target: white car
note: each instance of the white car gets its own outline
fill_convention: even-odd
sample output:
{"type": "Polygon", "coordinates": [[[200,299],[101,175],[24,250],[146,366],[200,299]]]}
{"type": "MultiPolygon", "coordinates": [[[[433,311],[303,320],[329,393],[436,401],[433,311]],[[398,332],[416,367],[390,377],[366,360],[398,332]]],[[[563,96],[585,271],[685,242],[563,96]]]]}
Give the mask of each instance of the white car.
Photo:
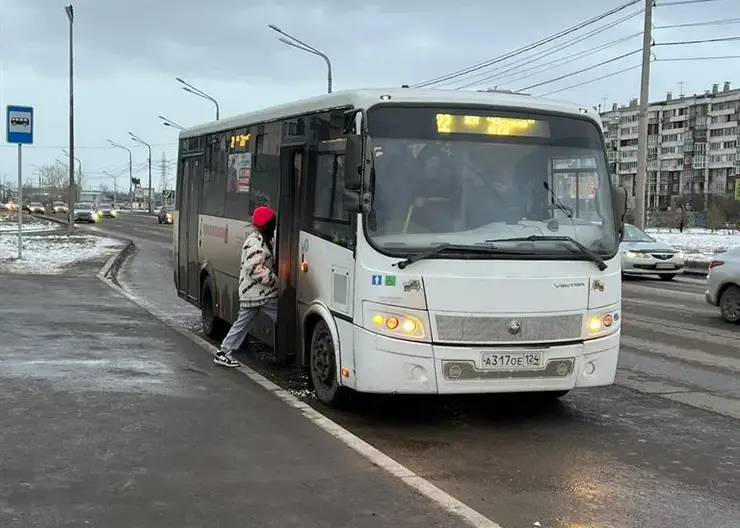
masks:
{"type": "Polygon", "coordinates": [[[631,224],[625,224],[623,238],[620,244],[622,271],[624,275],[656,275],[663,280],[672,280],[677,275],[682,273],[685,265],[685,257],[680,251],[668,245],[660,243],[643,231],[631,224]]]}
{"type": "Polygon", "coordinates": [[[715,254],[714,259],[710,262],[705,295],[707,302],[712,305],[720,308],[720,313],[725,320],[731,323],[740,324],[740,248],[736,248],[725,253],[715,254]]]}
{"type": "Polygon", "coordinates": [[[65,214],[68,212],[68,207],[65,203],[61,202],[54,202],[53,205],[52,210],[52,214],[56,214],[60,213],[65,214]]]}
{"type": "Polygon", "coordinates": [[[29,212],[33,214],[45,214],[46,211],[44,206],[41,203],[37,202],[32,202],[29,206],[29,212]]]}

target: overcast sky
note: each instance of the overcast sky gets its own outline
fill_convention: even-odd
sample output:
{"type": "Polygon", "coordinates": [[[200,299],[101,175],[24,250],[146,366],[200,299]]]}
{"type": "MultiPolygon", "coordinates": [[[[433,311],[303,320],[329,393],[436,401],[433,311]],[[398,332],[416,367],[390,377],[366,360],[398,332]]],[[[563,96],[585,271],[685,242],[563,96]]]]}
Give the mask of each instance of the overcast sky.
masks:
{"type": "MultiPolygon", "coordinates": [[[[153,145],[154,187],[158,187],[162,153],[172,162],[176,156],[177,130],[163,126],[157,116],[162,114],[188,127],[214,119],[213,104],[182,91],[174,77],[181,77],[220,100],[222,118],[326,91],[326,70],[322,59],[281,44],[267,25],[272,23],[328,54],[333,61],[335,90],[420,83],[501,55],[534,42],[621,5],[627,0],[519,0],[511,3],[487,0],[369,0],[360,1],[336,0],[210,0],[206,2],[182,0],[80,0],[75,3],[75,51],[76,153],[86,174],[88,187],[113,186],[113,180],[103,175],[103,170],[120,174],[118,186],[127,188],[127,152],[107,147],[106,138],[134,147],[134,169],[146,184],[146,150],[126,139],[129,130],[153,145]]],[[[36,111],[35,146],[24,148],[24,174],[30,178],[34,168],[65,158],[62,150],[68,143],[68,24],[63,3],[56,0],[0,0],[0,101],[4,131],[0,147],[0,183],[17,179],[15,146],[5,144],[5,105],[31,105],[36,111]]],[[[535,50],[451,81],[445,87],[456,88],[475,82],[473,88],[494,87],[520,89],[588,68],[586,72],[528,90],[538,96],[639,64],[639,53],[600,67],[589,68],[608,59],[637,50],[641,45],[642,15],[636,15],[600,33],[542,57],[557,47],[640,10],[639,4],[535,50]],[[587,52],[620,39],[625,41],[592,53],[587,52]],[[568,61],[557,60],[581,52],[581,56],[568,61]]],[[[651,99],[663,98],[666,91],[692,93],[701,93],[713,83],[729,82],[740,88],[740,59],[653,63],[651,99]]],[[[611,77],[565,90],[550,96],[589,105],[625,103],[639,94],[639,68],[611,77]]],[[[706,21],[740,19],[740,1],[718,0],[655,8],[654,27],[706,21]]],[[[740,40],[721,43],[655,47],[657,59],[740,55],[740,40]]],[[[655,43],[740,36],[740,24],[654,30],[655,43]]]]}

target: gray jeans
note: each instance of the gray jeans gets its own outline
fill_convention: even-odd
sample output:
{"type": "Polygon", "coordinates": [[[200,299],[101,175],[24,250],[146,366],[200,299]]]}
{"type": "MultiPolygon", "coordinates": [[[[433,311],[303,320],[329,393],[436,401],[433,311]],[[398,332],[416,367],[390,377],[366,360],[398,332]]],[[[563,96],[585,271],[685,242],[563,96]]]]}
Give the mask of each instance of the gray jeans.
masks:
{"type": "Polygon", "coordinates": [[[278,300],[276,296],[267,300],[265,304],[257,306],[240,306],[237,319],[231,327],[227,335],[222,342],[220,347],[220,351],[226,353],[230,353],[239,348],[246,337],[257,314],[262,311],[266,314],[275,322],[277,318],[278,306],[278,300]]]}

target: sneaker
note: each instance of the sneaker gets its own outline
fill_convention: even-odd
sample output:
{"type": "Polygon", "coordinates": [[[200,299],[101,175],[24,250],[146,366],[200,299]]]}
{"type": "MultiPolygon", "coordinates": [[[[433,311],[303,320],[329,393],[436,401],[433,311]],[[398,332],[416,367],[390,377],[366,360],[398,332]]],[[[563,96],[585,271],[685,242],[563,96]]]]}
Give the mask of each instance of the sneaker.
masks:
{"type": "Polygon", "coordinates": [[[228,354],[221,351],[218,351],[214,357],[213,362],[218,365],[232,368],[239,367],[240,363],[234,359],[228,354]]]}

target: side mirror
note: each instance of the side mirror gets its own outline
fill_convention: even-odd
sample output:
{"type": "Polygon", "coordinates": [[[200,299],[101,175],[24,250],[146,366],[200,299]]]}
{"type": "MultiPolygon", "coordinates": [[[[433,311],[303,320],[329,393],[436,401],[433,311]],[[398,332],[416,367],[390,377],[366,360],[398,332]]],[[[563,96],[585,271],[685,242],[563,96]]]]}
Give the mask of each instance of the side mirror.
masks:
{"type": "Polygon", "coordinates": [[[345,189],[357,193],[361,191],[362,185],[362,171],[364,163],[362,152],[363,141],[362,136],[354,134],[348,134],[346,138],[345,165],[345,189]]]}
{"type": "Polygon", "coordinates": [[[623,188],[612,185],[611,190],[612,203],[614,216],[614,221],[620,240],[624,229],[624,220],[627,208],[627,194],[625,189],[623,188]]]}

